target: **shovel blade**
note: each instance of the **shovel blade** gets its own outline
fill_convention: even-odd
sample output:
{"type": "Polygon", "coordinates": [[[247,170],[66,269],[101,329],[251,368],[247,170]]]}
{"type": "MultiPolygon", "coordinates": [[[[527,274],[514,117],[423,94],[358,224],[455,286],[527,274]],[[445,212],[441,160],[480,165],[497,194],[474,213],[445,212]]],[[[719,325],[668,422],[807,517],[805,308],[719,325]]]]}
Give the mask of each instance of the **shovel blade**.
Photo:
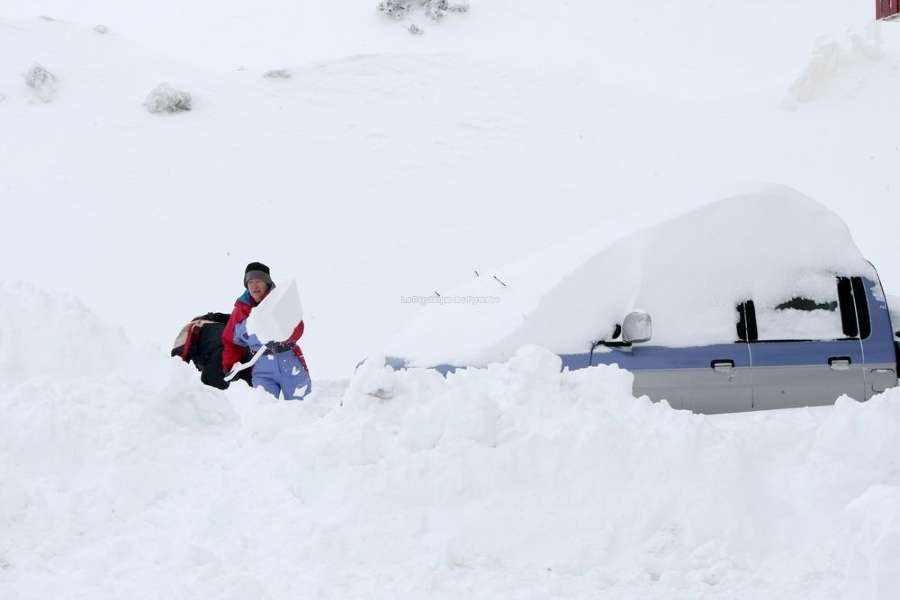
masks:
{"type": "Polygon", "coordinates": [[[303,318],[303,310],[295,280],[291,279],[286,285],[277,287],[269,293],[259,305],[254,308],[247,320],[247,332],[254,334],[263,342],[274,341],[282,341],[288,339],[303,318]]]}

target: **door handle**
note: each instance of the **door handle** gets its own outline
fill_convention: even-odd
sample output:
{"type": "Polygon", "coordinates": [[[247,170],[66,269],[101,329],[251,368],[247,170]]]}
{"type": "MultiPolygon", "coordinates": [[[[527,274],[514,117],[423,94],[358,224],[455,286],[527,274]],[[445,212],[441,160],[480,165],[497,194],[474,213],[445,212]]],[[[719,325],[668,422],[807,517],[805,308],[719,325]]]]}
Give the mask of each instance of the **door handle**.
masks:
{"type": "Polygon", "coordinates": [[[851,358],[846,356],[841,356],[837,357],[830,357],[828,360],[828,365],[834,370],[847,370],[851,367],[852,362],[851,358]]]}
{"type": "Polygon", "coordinates": [[[719,372],[723,372],[727,373],[732,371],[735,366],[734,360],[728,359],[717,359],[712,361],[711,362],[711,367],[714,371],[719,372]]]}

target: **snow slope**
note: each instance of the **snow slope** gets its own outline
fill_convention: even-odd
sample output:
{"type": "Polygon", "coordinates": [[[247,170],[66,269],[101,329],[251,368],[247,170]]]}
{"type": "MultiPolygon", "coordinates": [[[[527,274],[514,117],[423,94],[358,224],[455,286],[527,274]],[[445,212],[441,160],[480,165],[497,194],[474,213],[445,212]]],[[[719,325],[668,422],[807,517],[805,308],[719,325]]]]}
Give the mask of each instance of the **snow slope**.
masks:
{"type": "Polygon", "coordinates": [[[427,33],[418,37],[377,14],[373,3],[262,3],[251,10],[243,4],[8,1],[0,18],[0,193],[16,224],[0,238],[1,254],[24,258],[0,264],[0,278],[31,280],[48,290],[73,293],[136,339],[166,346],[184,320],[211,310],[228,310],[239,291],[239,273],[249,260],[269,261],[277,278],[297,278],[308,314],[305,348],[315,377],[343,377],[360,357],[377,350],[415,310],[400,297],[429,294],[593,228],[658,220],[720,197],[737,182],[771,181],[787,184],[831,208],[848,223],[864,255],[878,265],[889,293],[900,276],[895,254],[896,182],[891,166],[900,153],[895,104],[900,36],[892,23],[881,28],[881,39],[864,28],[871,7],[843,2],[687,2],[651,8],[618,3],[483,2],[436,25],[419,21],[427,33]],[[194,111],[175,115],[150,115],[141,106],[148,93],[164,80],[193,94],[194,111]],[[36,102],[21,77],[37,61],[57,76],[56,97],[51,103],[36,102]],[[265,70],[288,68],[291,79],[264,79],[265,70]],[[93,31],[98,22],[110,28],[106,35],[93,31]],[[97,273],[116,285],[96,285],[97,273]]]}
{"type": "MultiPolygon", "coordinates": [[[[900,394],[895,390],[862,404],[842,398],[834,408],[708,418],[630,397],[631,375],[612,366],[561,374],[557,357],[537,347],[524,348],[509,362],[449,376],[364,366],[344,390],[317,391],[307,402],[280,402],[241,385],[227,394],[202,386],[187,365],[145,355],[128,345],[119,348],[125,364],[105,374],[36,376],[0,389],[0,530],[0,596],[17,600],[57,597],[124,598],[460,598],[622,598],[892,597],[900,580],[900,394]]],[[[61,302],[44,306],[52,320],[27,323],[40,333],[70,308],[61,302]]],[[[21,290],[16,301],[29,302],[40,292],[21,290]]],[[[98,341],[83,346],[88,353],[102,350],[98,341]]]]}

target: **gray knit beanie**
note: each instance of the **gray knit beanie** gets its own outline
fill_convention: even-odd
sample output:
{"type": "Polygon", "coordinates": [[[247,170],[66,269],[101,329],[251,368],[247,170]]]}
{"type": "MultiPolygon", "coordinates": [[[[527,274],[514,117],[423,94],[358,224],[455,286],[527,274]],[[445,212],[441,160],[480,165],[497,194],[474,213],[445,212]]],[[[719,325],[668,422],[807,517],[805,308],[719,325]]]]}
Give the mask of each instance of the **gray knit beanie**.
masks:
{"type": "Polygon", "coordinates": [[[272,280],[270,276],[270,271],[269,267],[262,263],[258,262],[251,262],[246,266],[244,277],[244,287],[246,288],[249,280],[253,279],[257,279],[265,281],[269,287],[272,287],[272,280]]]}

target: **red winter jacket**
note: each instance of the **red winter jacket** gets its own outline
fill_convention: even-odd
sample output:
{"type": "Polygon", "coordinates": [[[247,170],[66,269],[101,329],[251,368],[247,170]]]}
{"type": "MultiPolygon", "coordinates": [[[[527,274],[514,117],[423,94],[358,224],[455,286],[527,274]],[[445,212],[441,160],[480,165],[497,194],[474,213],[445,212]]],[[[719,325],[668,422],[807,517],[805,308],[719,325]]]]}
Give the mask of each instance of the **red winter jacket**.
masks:
{"type": "MultiPolygon", "coordinates": [[[[236,301],[233,310],[222,334],[223,347],[222,364],[224,373],[228,373],[234,365],[240,361],[244,352],[244,347],[235,343],[234,338],[235,326],[246,319],[257,304],[249,293],[249,291],[245,291],[236,301]]],[[[293,343],[293,352],[308,373],[308,367],[300,348],[296,343],[302,335],[304,330],[304,324],[302,320],[294,330],[290,337],[284,342],[293,343]]]]}

